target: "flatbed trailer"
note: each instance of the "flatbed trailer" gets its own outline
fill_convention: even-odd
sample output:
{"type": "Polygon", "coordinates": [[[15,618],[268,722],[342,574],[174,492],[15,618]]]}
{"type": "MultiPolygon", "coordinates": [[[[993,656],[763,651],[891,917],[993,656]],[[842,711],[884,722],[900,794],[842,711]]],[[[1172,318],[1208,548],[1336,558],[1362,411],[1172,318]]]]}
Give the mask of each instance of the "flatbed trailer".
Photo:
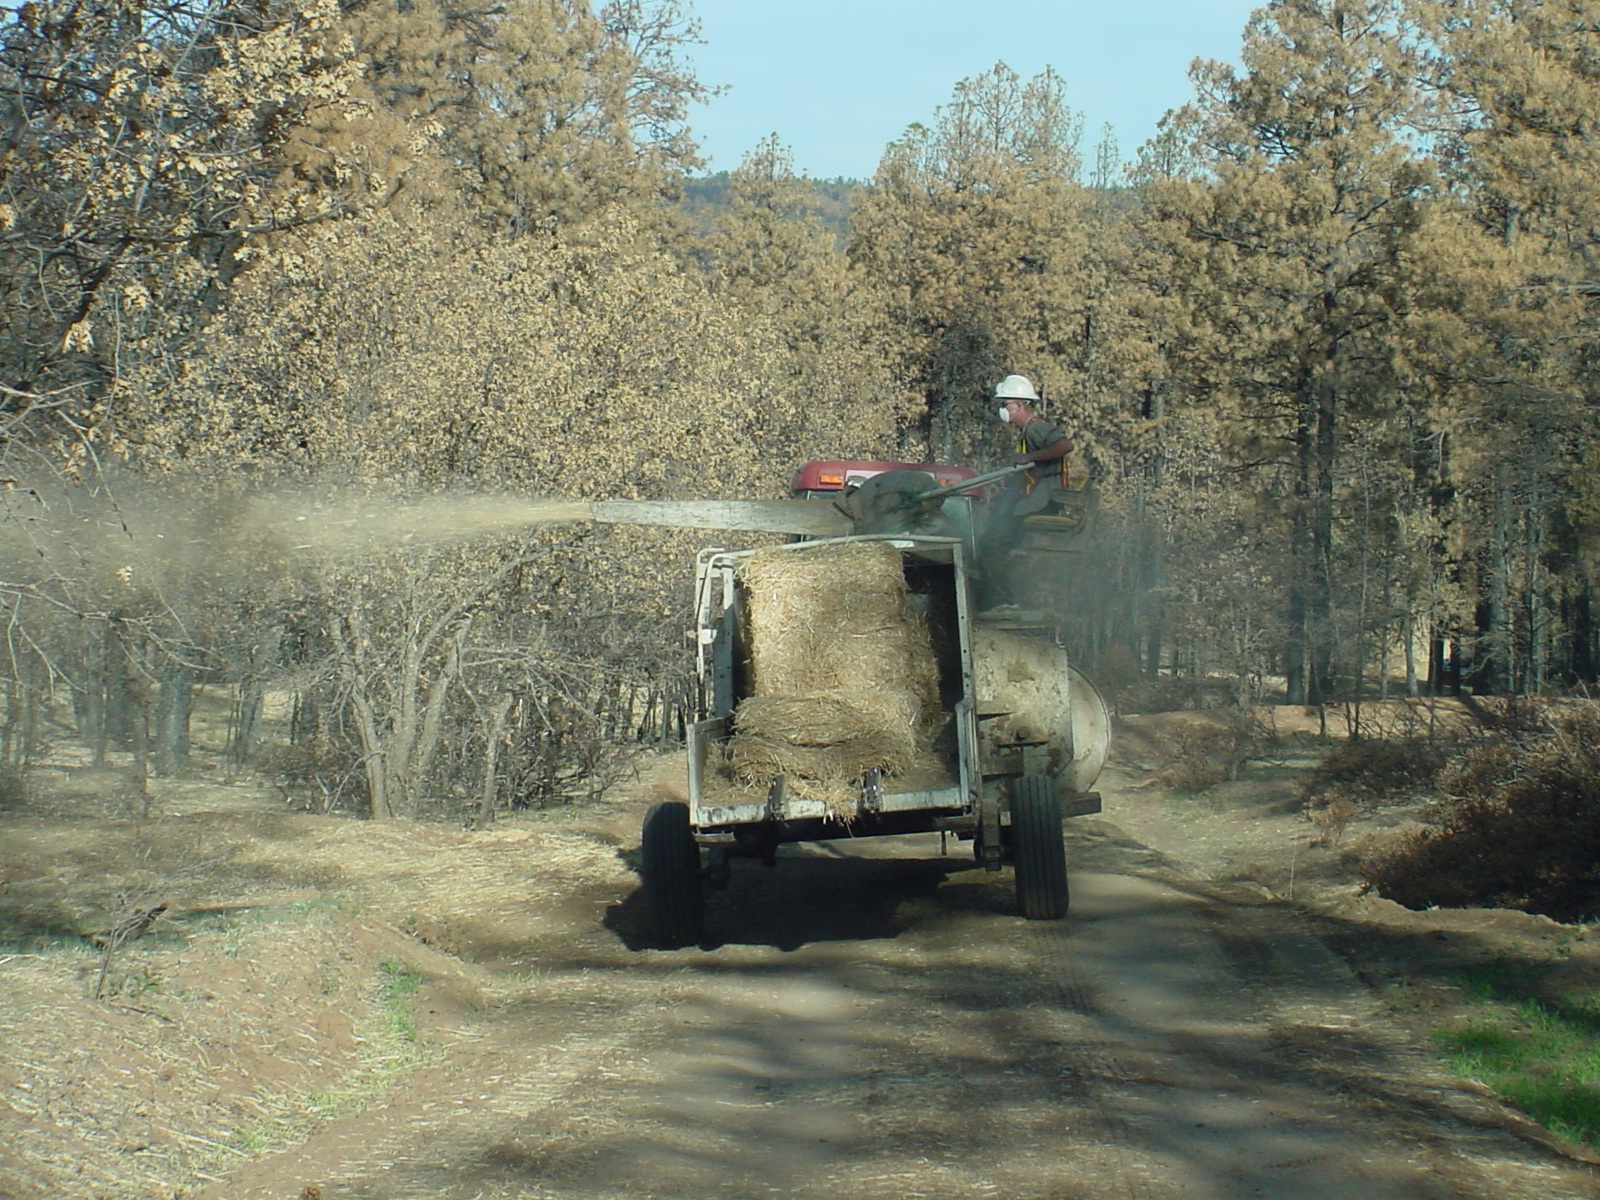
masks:
{"type": "Polygon", "coordinates": [[[658,945],[697,944],[703,937],[705,887],[725,884],[735,857],[773,863],[780,844],[936,832],[972,843],[977,861],[989,871],[1012,865],[1020,914],[1031,919],[1059,919],[1067,913],[1070,897],[1063,828],[1064,818],[1100,812],[1100,797],[1090,790],[1109,750],[1109,716],[1094,685],[1070,666],[1045,614],[974,611],[967,547],[960,538],[891,534],[799,541],[780,549],[800,556],[846,541],[889,545],[899,553],[909,607],[926,623],[937,667],[944,730],[934,742],[943,777],[917,779],[912,786],[870,770],[858,781],[859,799],[848,817],[817,799],[796,795],[782,776],[753,793],[716,786],[717,747],[732,735],[735,709],[750,692],[750,620],[739,569],[754,551],[705,550],[697,560],[695,637],[700,704],[688,738],[689,800],[658,803],[646,816],[642,842],[642,872],[647,906],[658,945]],[[1048,686],[1020,692],[1008,680],[1032,673],[1048,686]]]}

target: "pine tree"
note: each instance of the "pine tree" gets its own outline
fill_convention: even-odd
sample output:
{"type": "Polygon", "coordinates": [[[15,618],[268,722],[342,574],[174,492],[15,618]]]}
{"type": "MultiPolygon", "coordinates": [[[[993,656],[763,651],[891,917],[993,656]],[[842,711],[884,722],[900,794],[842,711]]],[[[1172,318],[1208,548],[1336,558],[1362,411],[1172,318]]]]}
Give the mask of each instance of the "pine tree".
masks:
{"type": "Polygon", "coordinates": [[[699,161],[687,124],[688,108],[712,93],[682,61],[682,49],[698,40],[698,26],[679,0],[613,0],[595,12],[585,0],[519,0],[487,10],[446,0],[361,0],[348,8],[344,28],[366,70],[361,92],[372,107],[350,121],[325,124],[317,133],[321,151],[369,160],[404,203],[447,197],[457,189],[481,218],[512,234],[587,219],[618,203],[653,202],[699,161]]]}
{"type": "Polygon", "coordinates": [[[1123,169],[1120,150],[1113,126],[1107,123],[1102,126],[1101,135],[1095,146],[1093,167],[1090,178],[1090,187],[1098,191],[1105,191],[1117,186],[1122,181],[1123,169]]]}
{"type": "Polygon", "coordinates": [[[1430,306],[1435,345],[1433,373],[1449,380],[1449,403],[1440,424],[1449,430],[1454,502],[1469,533],[1461,570],[1477,595],[1473,683],[1484,691],[1538,690],[1549,665],[1573,661],[1555,638],[1561,610],[1587,604],[1595,558],[1592,537],[1597,509],[1593,465],[1600,457],[1588,417],[1598,383],[1591,350],[1599,331],[1594,282],[1600,251],[1600,160],[1591,131],[1600,116],[1600,73],[1592,49],[1600,5],[1583,1],[1559,5],[1481,0],[1419,0],[1415,6],[1436,49],[1436,84],[1451,103],[1439,137],[1458,215],[1449,240],[1440,237],[1432,283],[1441,293],[1430,306]],[[1590,542],[1587,565],[1578,553],[1590,542]]]}
{"type": "Polygon", "coordinates": [[[890,339],[900,386],[923,408],[921,432],[930,454],[942,459],[983,454],[987,397],[997,379],[1013,371],[1031,374],[1051,393],[1071,394],[1069,375],[1058,361],[1081,342],[1086,321],[1083,289],[1076,287],[1085,250],[1084,191],[1076,182],[1081,119],[1065,103],[1063,82],[1050,70],[1026,82],[1002,64],[983,76],[963,82],[930,126],[915,125],[886,151],[872,190],[855,215],[850,260],[874,299],[880,325],[890,339]]]}
{"type": "MultiPolygon", "coordinates": [[[[900,451],[892,437],[903,411],[895,402],[870,304],[861,302],[862,282],[851,275],[835,234],[816,216],[817,192],[809,181],[795,177],[792,155],[774,135],[762,141],[731,175],[729,205],[714,223],[705,250],[720,292],[780,338],[785,346],[785,379],[772,381],[771,396],[806,396],[811,409],[836,413],[858,413],[865,407],[890,418],[863,422],[859,431],[827,452],[832,457],[892,458],[900,451]]],[[[786,412],[798,428],[810,419],[803,410],[775,404],[771,411],[786,412]]]]}
{"type": "Polygon", "coordinates": [[[1434,173],[1407,138],[1425,114],[1415,39],[1396,0],[1281,0],[1257,11],[1246,31],[1242,72],[1214,62],[1196,66],[1199,102],[1177,121],[1196,130],[1209,177],[1169,176],[1150,185],[1151,218],[1144,228],[1167,254],[1170,276],[1157,284],[1179,290],[1166,348],[1173,369],[1187,384],[1190,400],[1212,411],[1242,465],[1288,497],[1287,551],[1293,556],[1287,586],[1284,665],[1291,700],[1315,702],[1332,694],[1335,678],[1335,617],[1339,463],[1353,422],[1394,411],[1403,403],[1395,340],[1412,302],[1408,263],[1434,173]]]}

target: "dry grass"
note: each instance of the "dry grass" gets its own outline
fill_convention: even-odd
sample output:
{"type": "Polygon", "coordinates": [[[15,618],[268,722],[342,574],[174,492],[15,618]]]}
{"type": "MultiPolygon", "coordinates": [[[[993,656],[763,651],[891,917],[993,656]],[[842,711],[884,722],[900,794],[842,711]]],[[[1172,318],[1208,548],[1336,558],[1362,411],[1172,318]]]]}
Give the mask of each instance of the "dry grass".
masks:
{"type": "Polygon", "coordinates": [[[450,952],[491,960],[521,959],[536,945],[569,944],[575,905],[593,922],[586,886],[624,894],[634,879],[606,839],[532,821],[503,824],[483,833],[398,823],[387,825],[259,810],[195,815],[149,822],[12,818],[0,823],[0,926],[9,931],[0,959],[0,1195],[170,1197],[299,1138],[320,1120],[370,1104],[454,1037],[458,1013],[508,997],[516,976],[498,978],[450,952]],[[104,954],[87,937],[108,930],[130,897],[169,904],[148,935],[117,950],[99,1002],[93,996],[104,954]],[[427,1012],[412,1016],[394,984],[402,976],[423,986],[427,1012]]]}
{"type": "Polygon", "coordinates": [[[375,926],[358,926],[334,909],[290,906],[189,923],[186,933],[166,929],[122,951],[102,1002],[91,997],[101,955],[69,940],[32,943],[30,950],[4,956],[4,986],[0,993],[0,1078],[5,1084],[7,1142],[20,1161],[0,1173],[0,1193],[21,1195],[168,1195],[188,1180],[213,1178],[250,1157],[266,1129],[284,1136],[304,1113],[308,1097],[336,1079],[351,1098],[375,1093],[400,1061],[416,1053],[387,1037],[369,941],[383,936],[375,926]]]}

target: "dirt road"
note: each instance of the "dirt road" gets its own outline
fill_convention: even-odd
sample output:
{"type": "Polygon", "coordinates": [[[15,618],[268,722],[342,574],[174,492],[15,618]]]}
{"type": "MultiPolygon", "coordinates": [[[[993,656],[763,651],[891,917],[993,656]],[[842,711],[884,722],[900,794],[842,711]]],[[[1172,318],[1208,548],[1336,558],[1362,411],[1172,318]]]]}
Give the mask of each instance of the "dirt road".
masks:
{"type": "Polygon", "coordinates": [[[1352,1200],[1600,1197],[1595,1173],[1517,1136],[1500,1107],[1452,1080],[1384,1018],[1373,996],[1291,907],[1228,901],[1173,876],[1158,856],[1108,823],[1077,822],[1073,842],[1073,913],[1062,923],[1027,923],[1013,916],[1009,877],[975,870],[955,842],[941,859],[937,836],[799,848],[771,871],[745,863],[709,909],[710,948],[667,953],[640,948],[636,885],[624,870],[545,907],[538,936],[491,966],[514,986],[514,1001],[471,1013],[425,990],[426,1019],[448,1034],[449,1056],[378,1108],[333,1122],[301,1147],[243,1169],[203,1194],[213,1200],[295,1197],[313,1183],[327,1200],[436,1198],[790,1196],[1352,1200]]]}

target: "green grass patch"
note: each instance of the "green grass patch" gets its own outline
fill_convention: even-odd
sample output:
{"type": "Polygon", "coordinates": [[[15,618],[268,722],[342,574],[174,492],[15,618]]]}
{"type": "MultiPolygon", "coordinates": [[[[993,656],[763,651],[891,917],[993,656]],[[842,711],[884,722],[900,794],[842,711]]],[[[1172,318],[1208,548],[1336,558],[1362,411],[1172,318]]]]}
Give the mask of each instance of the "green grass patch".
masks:
{"type": "Polygon", "coordinates": [[[1463,978],[1463,990],[1478,1011],[1466,1021],[1434,1032],[1432,1040],[1458,1074],[1480,1080],[1502,1097],[1562,1137],[1600,1147],[1600,998],[1555,997],[1540,987],[1547,970],[1538,964],[1499,962],[1473,970],[1463,978]]]}
{"type": "Polygon", "coordinates": [[[422,983],[422,976],[408,964],[397,958],[387,958],[379,966],[384,978],[384,999],[387,1016],[386,1031],[404,1042],[414,1044],[417,1040],[415,1017],[415,997],[422,983]]]}

